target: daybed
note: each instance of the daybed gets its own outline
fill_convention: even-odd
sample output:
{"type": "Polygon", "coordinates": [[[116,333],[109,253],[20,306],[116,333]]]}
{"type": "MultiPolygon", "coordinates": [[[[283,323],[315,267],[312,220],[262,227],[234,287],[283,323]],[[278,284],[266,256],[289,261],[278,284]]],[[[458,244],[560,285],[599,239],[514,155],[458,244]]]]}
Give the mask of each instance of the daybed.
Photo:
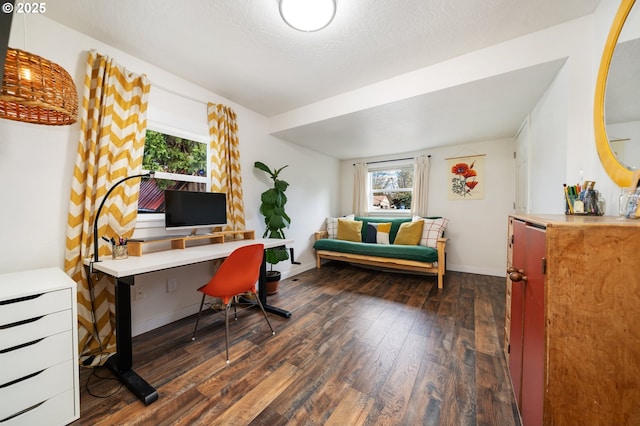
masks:
{"type": "MultiPolygon", "coordinates": [[[[317,268],[321,268],[321,259],[335,260],[386,268],[435,274],[438,278],[438,288],[443,289],[443,278],[445,274],[445,251],[447,238],[442,237],[448,221],[444,218],[388,218],[356,217],[352,215],[344,218],[327,218],[327,230],[316,232],[314,246],[316,252],[317,268]],[[403,223],[415,222],[420,220],[424,222],[419,243],[413,245],[395,244],[399,229],[403,223]],[[361,222],[360,234],[360,238],[344,239],[345,231],[339,236],[337,226],[352,226],[354,222],[361,222]],[[382,223],[383,231],[388,230],[388,237],[383,235],[382,241],[375,241],[376,230],[382,223]]],[[[379,239],[380,233],[376,233],[379,239]]]]}

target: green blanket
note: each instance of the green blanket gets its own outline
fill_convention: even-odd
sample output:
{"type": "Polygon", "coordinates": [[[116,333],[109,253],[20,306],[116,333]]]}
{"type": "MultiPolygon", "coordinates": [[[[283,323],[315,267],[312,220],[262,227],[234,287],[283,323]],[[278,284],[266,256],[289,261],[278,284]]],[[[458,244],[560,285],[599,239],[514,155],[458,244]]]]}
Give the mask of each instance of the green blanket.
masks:
{"type": "Polygon", "coordinates": [[[352,254],[356,254],[417,261],[424,262],[436,262],[438,259],[437,250],[433,248],[424,246],[392,245],[394,244],[387,245],[346,241],[334,239],[320,239],[314,243],[314,249],[340,252],[352,254]]]}

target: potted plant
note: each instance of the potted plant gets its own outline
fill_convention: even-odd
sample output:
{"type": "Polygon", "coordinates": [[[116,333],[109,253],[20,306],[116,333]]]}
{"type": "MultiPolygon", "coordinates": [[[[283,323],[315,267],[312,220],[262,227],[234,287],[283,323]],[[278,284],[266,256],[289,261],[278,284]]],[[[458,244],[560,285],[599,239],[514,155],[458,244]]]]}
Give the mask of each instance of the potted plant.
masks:
{"type": "MultiPolygon", "coordinates": [[[[284,239],[284,229],[289,227],[291,220],[285,211],[285,206],[287,199],[285,192],[289,185],[286,181],[279,179],[279,173],[288,166],[286,165],[278,169],[271,169],[262,162],[255,162],[254,167],[267,173],[273,182],[273,187],[269,189],[261,194],[261,200],[260,213],[265,217],[265,231],[262,237],[284,239]]],[[[282,247],[270,248],[265,251],[265,262],[271,265],[267,273],[267,294],[276,294],[281,275],[279,271],[274,271],[273,266],[281,261],[289,259],[289,254],[284,244],[282,247]]]]}

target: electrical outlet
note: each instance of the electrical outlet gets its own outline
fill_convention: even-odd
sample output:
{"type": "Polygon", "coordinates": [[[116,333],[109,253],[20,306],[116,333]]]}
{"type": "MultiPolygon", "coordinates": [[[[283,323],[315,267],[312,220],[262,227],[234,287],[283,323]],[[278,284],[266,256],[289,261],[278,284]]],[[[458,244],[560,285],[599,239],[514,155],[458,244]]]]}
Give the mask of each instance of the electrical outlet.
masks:
{"type": "Polygon", "coordinates": [[[177,290],[177,286],[178,284],[177,279],[173,278],[167,280],[167,292],[173,292],[177,290]]]}
{"type": "Polygon", "coordinates": [[[144,290],[142,286],[138,285],[139,286],[134,286],[135,292],[135,300],[140,300],[145,298],[144,290]]]}

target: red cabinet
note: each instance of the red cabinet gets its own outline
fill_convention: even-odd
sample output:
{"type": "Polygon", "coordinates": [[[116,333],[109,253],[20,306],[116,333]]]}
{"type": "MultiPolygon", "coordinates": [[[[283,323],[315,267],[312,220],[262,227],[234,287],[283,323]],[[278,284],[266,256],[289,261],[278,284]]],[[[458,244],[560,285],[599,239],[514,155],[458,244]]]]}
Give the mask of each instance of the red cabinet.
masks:
{"type": "MultiPolygon", "coordinates": [[[[509,338],[509,342],[506,346],[511,376],[514,392],[519,407],[522,403],[522,365],[524,306],[524,289],[522,284],[511,282],[508,276],[508,283],[510,298],[510,327],[508,323],[505,332],[509,338]]],[[[510,233],[512,237],[510,245],[512,258],[509,263],[509,267],[516,269],[513,265],[520,265],[524,268],[525,250],[525,244],[514,244],[516,240],[523,241],[525,234],[525,226],[524,222],[511,220],[510,225],[510,233]]]]}
{"type": "Polygon", "coordinates": [[[519,220],[512,220],[512,255],[510,272],[511,288],[511,311],[509,361],[510,371],[517,402],[524,426],[542,425],[543,399],[544,339],[544,303],[545,229],[529,225],[519,220]]]}
{"type": "Polygon", "coordinates": [[[509,218],[508,249],[508,277],[506,281],[505,352],[518,405],[524,426],[543,425],[607,425],[640,425],[640,285],[640,221],[621,220],[615,217],[548,215],[515,215],[509,218]]]}

